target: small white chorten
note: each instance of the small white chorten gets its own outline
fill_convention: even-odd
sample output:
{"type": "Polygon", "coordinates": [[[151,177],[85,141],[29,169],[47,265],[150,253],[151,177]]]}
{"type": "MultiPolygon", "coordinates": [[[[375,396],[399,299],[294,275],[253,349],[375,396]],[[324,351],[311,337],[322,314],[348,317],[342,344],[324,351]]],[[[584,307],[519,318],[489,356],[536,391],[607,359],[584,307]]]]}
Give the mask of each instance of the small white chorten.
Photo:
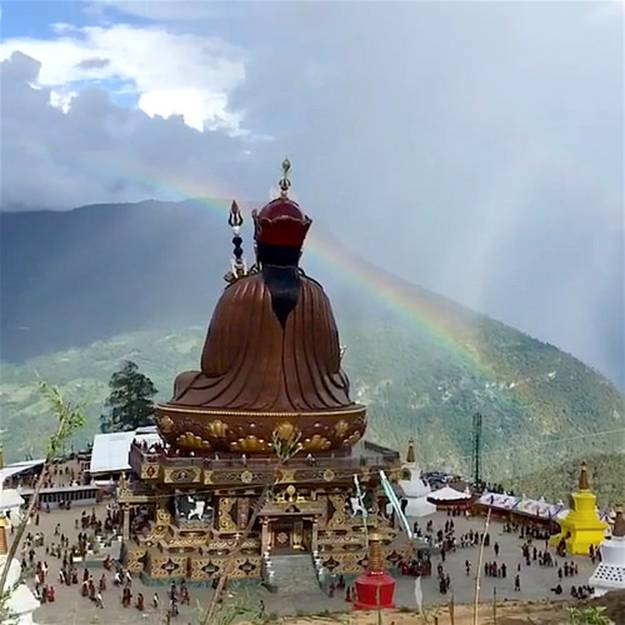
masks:
{"type": "Polygon", "coordinates": [[[589,585],[595,589],[595,596],[601,596],[612,590],[625,590],[625,520],[622,506],[617,506],[616,515],[611,538],[604,539],[600,546],[601,560],[596,570],[589,580],[589,585]]]}
{"type": "Polygon", "coordinates": [[[409,479],[402,479],[397,482],[403,494],[403,498],[407,499],[407,505],[405,511],[406,517],[422,517],[436,512],[436,506],[427,501],[427,495],[431,492],[431,488],[425,481],[421,479],[421,472],[416,462],[416,456],[414,446],[414,441],[411,437],[409,443],[406,461],[402,466],[402,472],[409,479]]]}
{"type": "MultiPolygon", "coordinates": [[[[10,594],[6,602],[5,606],[16,625],[35,625],[33,618],[33,613],[40,605],[30,589],[24,584],[19,584],[21,573],[21,566],[18,560],[14,558],[11,562],[5,588],[10,589],[10,594]]],[[[8,546],[7,535],[8,522],[5,516],[0,516],[0,571],[4,570],[7,560],[7,548],[8,546]]]]}

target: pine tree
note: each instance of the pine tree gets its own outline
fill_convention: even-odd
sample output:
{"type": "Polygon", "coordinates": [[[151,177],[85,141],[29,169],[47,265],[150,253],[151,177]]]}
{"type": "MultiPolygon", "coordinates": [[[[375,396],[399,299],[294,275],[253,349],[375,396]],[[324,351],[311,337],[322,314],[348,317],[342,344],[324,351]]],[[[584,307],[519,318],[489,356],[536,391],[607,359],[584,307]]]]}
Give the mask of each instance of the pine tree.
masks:
{"type": "Polygon", "coordinates": [[[153,424],[154,407],[152,398],[158,392],[151,380],[139,371],[136,363],[129,361],[124,361],[119,370],[112,374],[109,384],[111,391],[105,405],[109,408],[108,414],[101,414],[101,432],[116,432],[133,430],[139,427],[153,424]]]}

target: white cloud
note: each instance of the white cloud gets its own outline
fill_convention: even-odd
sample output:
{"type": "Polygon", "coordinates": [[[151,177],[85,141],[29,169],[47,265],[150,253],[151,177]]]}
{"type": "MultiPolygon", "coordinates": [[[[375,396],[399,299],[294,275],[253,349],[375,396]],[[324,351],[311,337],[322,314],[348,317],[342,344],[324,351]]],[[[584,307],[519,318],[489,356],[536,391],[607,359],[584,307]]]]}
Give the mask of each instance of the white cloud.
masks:
{"type": "Polygon", "coordinates": [[[17,51],[2,63],[2,136],[1,151],[3,184],[1,189],[0,206],[11,209],[30,208],[66,209],[93,202],[135,201],[147,198],[178,199],[189,197],[241,197],[247,187],[238,165],[245,162],[251,168],[250,157],[243,152],[248,147],[246,139],[234,137],[222,132],[198,132],[186,125],[179,116],[150,118],[144,111],[114,105],[105,90],[93,87],[74,92],[69,108],[61,99],[53,107],[50,100],[60,98],[48,87],[42,87],[39,75],[41,63],[17,51]]]}
{"type": "Polygon", "coordinates": [[[17,50],[43,62],[38,80],[40,85],[51,88],[52,102],[66,110],[73,94],[88,84],[97,84],[107,81],[123,82],[125,86],[132,84],[138,97],[138,107],[151,116],[181,115],[187,125],[201,131],[205,129],[222,129],[234,134],[241,133],[242,112],[232,110],[229,101],[230,93],[245,81],[245,68],[241,52],[216,38],[185,34],[173,34],[162,28],[143,28],[122,24],[105,27],[88,27],[78,29],[66,24],[55,24],[55,30],[60,36],[53,40],[26,38],[11,38],[0,44],[0,59],[4,60],[17,50]]]}

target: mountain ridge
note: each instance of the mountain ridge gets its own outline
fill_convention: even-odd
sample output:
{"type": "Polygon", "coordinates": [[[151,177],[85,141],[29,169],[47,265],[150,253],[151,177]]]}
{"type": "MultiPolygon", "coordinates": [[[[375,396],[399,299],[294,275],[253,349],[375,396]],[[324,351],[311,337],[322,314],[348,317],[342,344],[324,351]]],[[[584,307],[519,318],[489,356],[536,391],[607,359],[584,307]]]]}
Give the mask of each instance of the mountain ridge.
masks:
{"type": "MultiPolygon", "coordinates": [[[[0,394],[10,456],[16,458],[38,450],[33,431],[46,432],[45,406],[35,392],[33,369],[57,385],[72,399],[86,402],[90,419],[84,441],[95,431],[110,376],[123,358],[132,357],[155,382],[162,399],[168,399],[173,379],[180,370],[197,368],[203,338],[215,300],[222,291],[232,247],[225,227],[226,203],[189,201],[176,203],[147,201],[138,204],[91,206],[50,218],[49,212],[0,214],[1,253],[2,339],[3,367],[0,394]]],[[[501,475],[542,470],[547,464],[585,453],[614,453],[625,450],[625,398],[607,378],[564,351],[422,287],[409,283],[343,249],[331,234],[321,231],[322,242],[312,233],[312,254],[305,252],[304,267],[323,282],[333,304],[342,342],[349,347],[344,360],[355,397],[369,405],[369,437],[402,450],[407,436],[416,435],[423,463],[468,472],[470,463],[472,414],[477,410],[484,412],[484,468],[501,475]],[[329,251],[323,256],[314,253],[321,242],[329,251]]],[[[249,259],[251,233],[246,231],[244,247],[249,259]]]]}

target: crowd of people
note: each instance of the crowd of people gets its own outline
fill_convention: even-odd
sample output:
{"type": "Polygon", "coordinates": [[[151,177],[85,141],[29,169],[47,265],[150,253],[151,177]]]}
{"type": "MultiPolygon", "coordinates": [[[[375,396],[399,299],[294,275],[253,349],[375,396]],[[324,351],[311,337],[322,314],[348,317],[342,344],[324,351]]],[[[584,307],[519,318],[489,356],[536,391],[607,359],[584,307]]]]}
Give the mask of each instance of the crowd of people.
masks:
{"type": "MultiPolygon", "coordinates": [[[[428,520],[423,528],[417,520],[413,526],[414,535],[429,547],[416,550],[414,555],[401,560],[398,565],[402,575],[427,577],[432,574],[432,558],[437,556],[441,559],[435,566],[439,590],[442,595],[447,593],[453,580],[448,570],[447,562],[449,555],[461,549],[479,548],[483,542],[485,550],[485,559],[481,573],[485,577],[505,580],[510,577],[512,590],[520,593],[523,571],[523,567],[538,566],[542,568],[553,568],[557,577],[556,584],[551,590],[558,595],[563,593],[562,580],[579,576],[579,563],[572,560],[565,560],[550,548],[549,542],[550,534],[549,528],[541,524],[529,521],[525,524],[507,521],[500,526],[504,534],[514,533],[520,541],[520,562],[518,557],[511,558],[509,553],[503,553],[497,540],[492,540],[489,532],[483,533],[474,528],[457,535],[455,518],[448,518],[441,527],[435,529],[433,520],[428,520]]],[[[571,597],[582,599],[592,595],[593,589],[585,585],[573,584],[570,593],[571,597]]],[[[466,576],[470,576],[475,570],[473,563],[469,557],[464,560],[464,569],[466,576]]],[[[589,556],[593,563],[600,557],[599,550],[591,546],[589,556]]]]}

